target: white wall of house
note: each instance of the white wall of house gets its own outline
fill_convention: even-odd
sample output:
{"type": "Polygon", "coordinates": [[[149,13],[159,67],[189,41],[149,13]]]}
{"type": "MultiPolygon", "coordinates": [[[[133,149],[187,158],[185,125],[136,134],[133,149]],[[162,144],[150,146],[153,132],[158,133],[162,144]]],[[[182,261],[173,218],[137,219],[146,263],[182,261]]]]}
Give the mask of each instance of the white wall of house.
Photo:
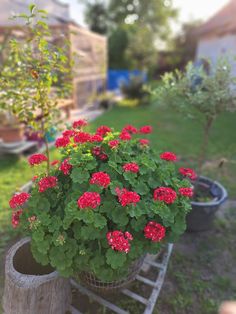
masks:
{"type": "Polygon", "coordinates": [[[232,66],[232,73],[235,77],[236,75],[236,34],[230,34],[226,35],[217,37],[216,36],[212,37],[207,37],[200,39],[199,43],[198,44],[196,56],[196,60],[199,60],[201,58],[207,58],[211,60],[213,64],[216,63],[217,59],[222,56],[227,56],[232,66]]]}

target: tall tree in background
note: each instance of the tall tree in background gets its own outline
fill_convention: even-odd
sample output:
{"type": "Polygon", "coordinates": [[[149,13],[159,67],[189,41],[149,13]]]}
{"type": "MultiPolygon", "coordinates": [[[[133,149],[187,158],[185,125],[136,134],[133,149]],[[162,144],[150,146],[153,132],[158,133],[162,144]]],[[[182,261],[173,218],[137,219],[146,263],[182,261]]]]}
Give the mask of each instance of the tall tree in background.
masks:
{"type": "Polygon", "coordinates": [[[157,57],[157,51],[156,42],[159,40],[165,41],[171,33],[170,28],[170,20],[177,16],[177,11],[172,6],[172,0],[109,0],[101,2],[100,0],[84,0],[86,4],[86,20],[91,30],[108,35],[109,39],[109,66],[112,68],[118,68],[125,67],[129,69],[136,68],[141,70],[146,69],[150,69],[156,63],[157,57]]]}
{"type": "Polygon", "coordinates": [[[108,18],[107,9],[103,1],[94,1],[96,2],[85,1],[86,6],[85,17],[86,22],[89,26],[91,30],[97,33],[104,34],[106,34],[108,30],[108,24],[107,26],[108,18]]]}

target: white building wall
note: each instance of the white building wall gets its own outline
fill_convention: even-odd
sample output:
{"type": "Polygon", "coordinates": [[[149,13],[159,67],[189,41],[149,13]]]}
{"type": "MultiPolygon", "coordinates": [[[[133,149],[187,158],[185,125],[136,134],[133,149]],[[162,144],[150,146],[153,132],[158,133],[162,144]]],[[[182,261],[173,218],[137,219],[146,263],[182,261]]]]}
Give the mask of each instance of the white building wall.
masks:
{"type": "Polygon", "coordinates": [[[213,64],[216,63],[217,59],[222,56],[227,56],[229,59],[232,66],[232,73],[235,77],[236,75],[236,34],[230,34],[225,36],[217,37],[209,37],[204,38],[199,41],[197,49],[196,58],[198,60],[201,58],[207,58],[211,60],[213,64]]]}

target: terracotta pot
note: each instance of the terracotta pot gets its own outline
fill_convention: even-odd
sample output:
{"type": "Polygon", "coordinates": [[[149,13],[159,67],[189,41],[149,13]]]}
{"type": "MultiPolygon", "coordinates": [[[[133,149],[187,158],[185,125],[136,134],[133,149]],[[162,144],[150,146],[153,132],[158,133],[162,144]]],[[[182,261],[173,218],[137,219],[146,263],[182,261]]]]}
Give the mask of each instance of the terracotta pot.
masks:
{"type": "Polygon", "coordinates": [[[1,139],[6,143],[10,143],[22,141],[24,138],[24,126],[22,125],[17,125],[15,126],[1,126],[0,129],[0,139],[1,139]]]}

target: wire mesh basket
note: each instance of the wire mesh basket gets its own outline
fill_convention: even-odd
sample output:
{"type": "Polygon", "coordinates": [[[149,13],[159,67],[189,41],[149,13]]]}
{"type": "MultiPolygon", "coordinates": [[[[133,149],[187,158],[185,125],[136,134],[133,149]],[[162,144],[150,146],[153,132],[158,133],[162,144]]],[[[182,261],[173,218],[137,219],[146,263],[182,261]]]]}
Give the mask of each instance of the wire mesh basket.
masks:
{"type": "Polygon", "coordinates": [[[135,280],[136,275],[139,273],[142,267],[145,257],[145,255],[140,258],[131,264],[128,274],[126,277],[121,279],[109,282],[105,282],[98,279],[93,273],[87,272],[81,272],[78,276],[79,281],[89,288],[95,291],[103,293],[111,293],[115,291],[119,290],[125,287],[135,280]]]}

